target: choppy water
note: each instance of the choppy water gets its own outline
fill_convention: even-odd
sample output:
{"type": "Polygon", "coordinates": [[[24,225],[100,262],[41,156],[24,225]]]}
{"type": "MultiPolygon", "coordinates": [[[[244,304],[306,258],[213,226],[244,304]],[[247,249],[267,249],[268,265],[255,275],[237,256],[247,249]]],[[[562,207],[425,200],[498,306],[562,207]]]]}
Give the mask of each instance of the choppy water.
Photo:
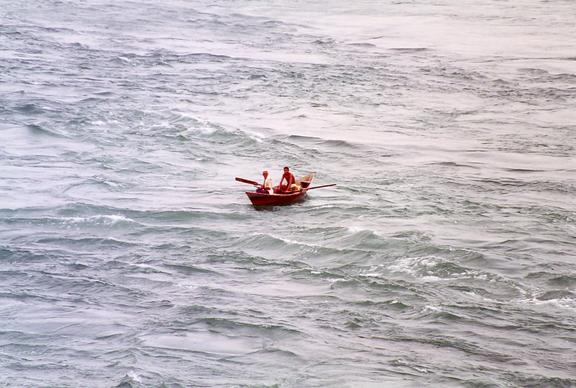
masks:
{"type": "Polygon", "coordinates": [[[576,161],[576,55],[574,48],[576,5],[571,1],[318,1],[219,1],[3,0],[0,13],[0,385],[10,387],[557,387],[576,386],[576,161]],[[305,203],[269,211],[254,211],[242,191],[251,188],[233,181],[235,175],[258,180],[261,168],[269,167],[276,182],[285,163],[298,174],[317,171],[316,184],[337,183],[337,187],[313,191],[305,203]]]}

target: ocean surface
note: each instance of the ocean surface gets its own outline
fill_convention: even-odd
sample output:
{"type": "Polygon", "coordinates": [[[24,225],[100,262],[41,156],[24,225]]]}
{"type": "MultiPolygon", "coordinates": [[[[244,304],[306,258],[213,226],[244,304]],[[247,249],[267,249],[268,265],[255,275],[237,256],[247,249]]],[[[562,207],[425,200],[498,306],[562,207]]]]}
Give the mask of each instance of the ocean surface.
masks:
{"type": "Polygon", "coordinates": [[[0,6],[0,387],[297,387],[576,387],[576,3],[571,0],[359,0],[265,0],[2,0],[0,6]],[[277,183],[285,164],[298,176],[316,171],[315,185],[337,183],[335,187],[311,191],[306,202],[256,211],[243,193],[253,187],[233,180],[237,176],[258,181],[265,167],[277,183]]]}

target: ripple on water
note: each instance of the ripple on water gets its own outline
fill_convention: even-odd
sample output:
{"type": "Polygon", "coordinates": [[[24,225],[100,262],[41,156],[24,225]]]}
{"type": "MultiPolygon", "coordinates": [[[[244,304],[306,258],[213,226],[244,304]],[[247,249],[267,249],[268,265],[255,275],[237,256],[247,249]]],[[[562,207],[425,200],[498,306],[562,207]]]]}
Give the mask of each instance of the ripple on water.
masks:
{"type": "Polygon", "coordinates": [[[175,349],[208,354],[216,357],[248,354],[261,349],[263,345],[263,340],[257,337],[249,338],[243,336],[237,337],[220,334],[212,332],[188,331],[187,333],[150,335],[142,338],[145,346],[175,349]]]}

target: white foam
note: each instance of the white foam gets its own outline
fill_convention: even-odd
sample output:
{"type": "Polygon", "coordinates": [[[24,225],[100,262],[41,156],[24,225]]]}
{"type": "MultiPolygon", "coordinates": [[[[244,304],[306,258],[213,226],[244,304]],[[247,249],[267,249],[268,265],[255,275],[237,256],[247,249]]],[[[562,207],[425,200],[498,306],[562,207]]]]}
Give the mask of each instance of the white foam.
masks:
{"type": "Polygon", "coordinates": [[[61,223],[70,225],[83,224],[108,225],[113,225],[124,222],[128,223],[135,222],[135,221],[122,215],[94,215],[96,216],[82,217],[63,217],[56,219],[61,223]]]}
{"type": "Polygon", "coordinates": [[[410,275],[421,279],[425,281],[438,281],[448,279],[468,279],[472,278],[482,280],[490,279],[488,274],[466,269],[462,269],[462,272],[444,273],[440,277],[436,273],[436,267],[442,264],[451,263],[450,261],[440,257],[434,256],[424,256],[422,257],[410,257],[401,259],[387,267],[391,272],[397,272],[406,273],[410,275]]]}
{"type": "Polygon", "coordinates": [[[557,308],[572,310],[576,310],[576,299],[565,297],[555,299],[541,300],[534,297],[531,298],[521,299],[518,302],[522,304],[537,306],[549,306],[557,308]]]}

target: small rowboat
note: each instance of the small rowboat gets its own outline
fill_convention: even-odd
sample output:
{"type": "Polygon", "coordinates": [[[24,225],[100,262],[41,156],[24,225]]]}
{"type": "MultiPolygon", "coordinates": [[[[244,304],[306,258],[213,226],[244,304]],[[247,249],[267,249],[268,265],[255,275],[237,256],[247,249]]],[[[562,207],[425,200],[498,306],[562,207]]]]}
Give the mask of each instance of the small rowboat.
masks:
{"type": "Polygon", "coordinates": [[[279,206],[288,205],[303,201],[306,198],[308,189],[313,179],[315,174],[311,173],[302,177],[296,181],[296,185],[300,186],[300,190],[287,193],[273,193],[273,194],[254,192],[245,192],[248,197],[254,206],[279,206]]]}

